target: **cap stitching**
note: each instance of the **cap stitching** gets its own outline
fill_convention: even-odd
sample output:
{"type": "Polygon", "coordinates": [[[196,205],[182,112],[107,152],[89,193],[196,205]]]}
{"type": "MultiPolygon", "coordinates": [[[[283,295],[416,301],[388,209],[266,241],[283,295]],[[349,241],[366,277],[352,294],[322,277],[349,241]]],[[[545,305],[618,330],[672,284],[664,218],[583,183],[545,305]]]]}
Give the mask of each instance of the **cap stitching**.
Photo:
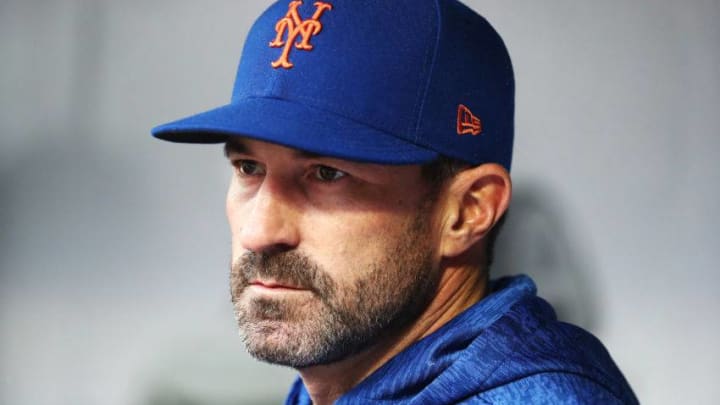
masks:
{"type": "MultiPolygon", "coordinates": [[[[392,132],[379,126],[370,124],[370,123],[358,120],[341,112],[331,110],[312,104],[301,103],[297,102],[303,98],[298,98],[298,100],[288,99],[283,97],[271,96],[248,95],[238,99],[238,100],[247,99],[274,99],[289,103],[296,104],[312,109],[320,111],[329,114],[334,115],[360,125],[399,139],[422,149],[427,149],[435,153],[435,151],[424,146],[405,139],[392,132]]],[[[308,98],[304,99],[309,101],[313,99],[308,98]]]]}
{"type": "Polygon", "coordinates": [[[419,101],[419,104],[416,115],[414,132],[412,137],[414,144],[418,141],[421,123],[426,101],[433,75],[437,57],[442,29],[442,21],[441,8],[438,0],[435,0],[437,22],[435,42],[430,65],[426,82],[419,101]]]}

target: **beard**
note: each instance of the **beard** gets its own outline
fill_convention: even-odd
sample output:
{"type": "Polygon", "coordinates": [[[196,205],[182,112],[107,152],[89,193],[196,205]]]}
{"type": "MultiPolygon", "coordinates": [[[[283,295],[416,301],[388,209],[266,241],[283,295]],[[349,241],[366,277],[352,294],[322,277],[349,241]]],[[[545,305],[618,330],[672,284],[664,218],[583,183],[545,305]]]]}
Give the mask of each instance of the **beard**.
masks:
{"type": "Polygon", "coordinates": [[[427,219],[423,214],[419,216],[399,234],[401,239],[379,241],[385,248],[380,258],[368,266],[359,266],[353,263],[335,274],[361,274],[354,282],[336,281],[320,266],[298,251],[289,251],[273,254],[245,253],[231,265],[231,293],[236,319],[247,351],[257,359],[271,363],[300,368],[332,363],[362,351],[385,337],[393,334],[415,321],[425,309],[435,294],[440,274],[433,264],[427,234],[429,228],[427,219]],[[258,278],[271,279],[306,290],[298,296],[288,297],[254,296],[245,291],[251,280],[258,278]]]}

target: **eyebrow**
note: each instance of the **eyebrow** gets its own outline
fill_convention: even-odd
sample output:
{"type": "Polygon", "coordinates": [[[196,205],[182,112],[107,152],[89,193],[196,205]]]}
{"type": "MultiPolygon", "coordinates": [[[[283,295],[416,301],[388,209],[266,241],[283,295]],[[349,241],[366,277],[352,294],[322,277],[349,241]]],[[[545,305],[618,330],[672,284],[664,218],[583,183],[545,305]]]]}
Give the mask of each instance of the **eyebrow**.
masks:
{"type": "Polygon", "coordinates": [[[237,142],[233,142],[229,141],[225,143],[224,148],[224,155],[229,158],[231,153],[247,154],[249,152],[248,151],[247,147],[243,144],[237,142]]]}
{"type": "MultiPolygon", "coordinates": [[[[250,148],[246,144],[241,141],[227,141],[224,146],[224,155],[229,158],[230,154],[234,153],[251,155],[253,154],[250,148]]],[[[296,157],[309,159],[326,157],[331,159],[331,157],[312,152],[291,148],[293,152],[296,157]]]]}

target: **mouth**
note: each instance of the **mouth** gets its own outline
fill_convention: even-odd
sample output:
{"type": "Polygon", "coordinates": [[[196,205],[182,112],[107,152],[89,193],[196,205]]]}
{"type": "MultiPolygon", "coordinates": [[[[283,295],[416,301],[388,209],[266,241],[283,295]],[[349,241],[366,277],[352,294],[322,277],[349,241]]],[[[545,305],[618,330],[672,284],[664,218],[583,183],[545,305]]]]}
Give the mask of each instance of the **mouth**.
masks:
{"type": "Polygon", "coordinates": [[[249,286],[258,290],[266,291],[283,292],[291,292],[295,291],[299,292],[304,291],[309,291],[309,289],[302,287],[289,284],[272,280],[254,280],[249,283],[249,286]]]}

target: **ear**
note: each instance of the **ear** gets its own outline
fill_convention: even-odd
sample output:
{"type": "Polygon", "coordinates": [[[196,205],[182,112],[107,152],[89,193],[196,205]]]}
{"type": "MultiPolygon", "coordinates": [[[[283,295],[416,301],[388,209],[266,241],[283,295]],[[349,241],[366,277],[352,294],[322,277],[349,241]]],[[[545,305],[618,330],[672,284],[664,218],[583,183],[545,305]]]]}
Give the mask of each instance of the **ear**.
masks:
{"type": "Polygon", "coordinates": [[[487,235],[500,219],[507,209],[511,198],[511,180],[509,174],[505,168],[497,164],[484,164],[460,172],[452,179],[447,191],[443,216],[440,252],[443,257],[449,258],[461,255],[469,250],[487,235]]]}

